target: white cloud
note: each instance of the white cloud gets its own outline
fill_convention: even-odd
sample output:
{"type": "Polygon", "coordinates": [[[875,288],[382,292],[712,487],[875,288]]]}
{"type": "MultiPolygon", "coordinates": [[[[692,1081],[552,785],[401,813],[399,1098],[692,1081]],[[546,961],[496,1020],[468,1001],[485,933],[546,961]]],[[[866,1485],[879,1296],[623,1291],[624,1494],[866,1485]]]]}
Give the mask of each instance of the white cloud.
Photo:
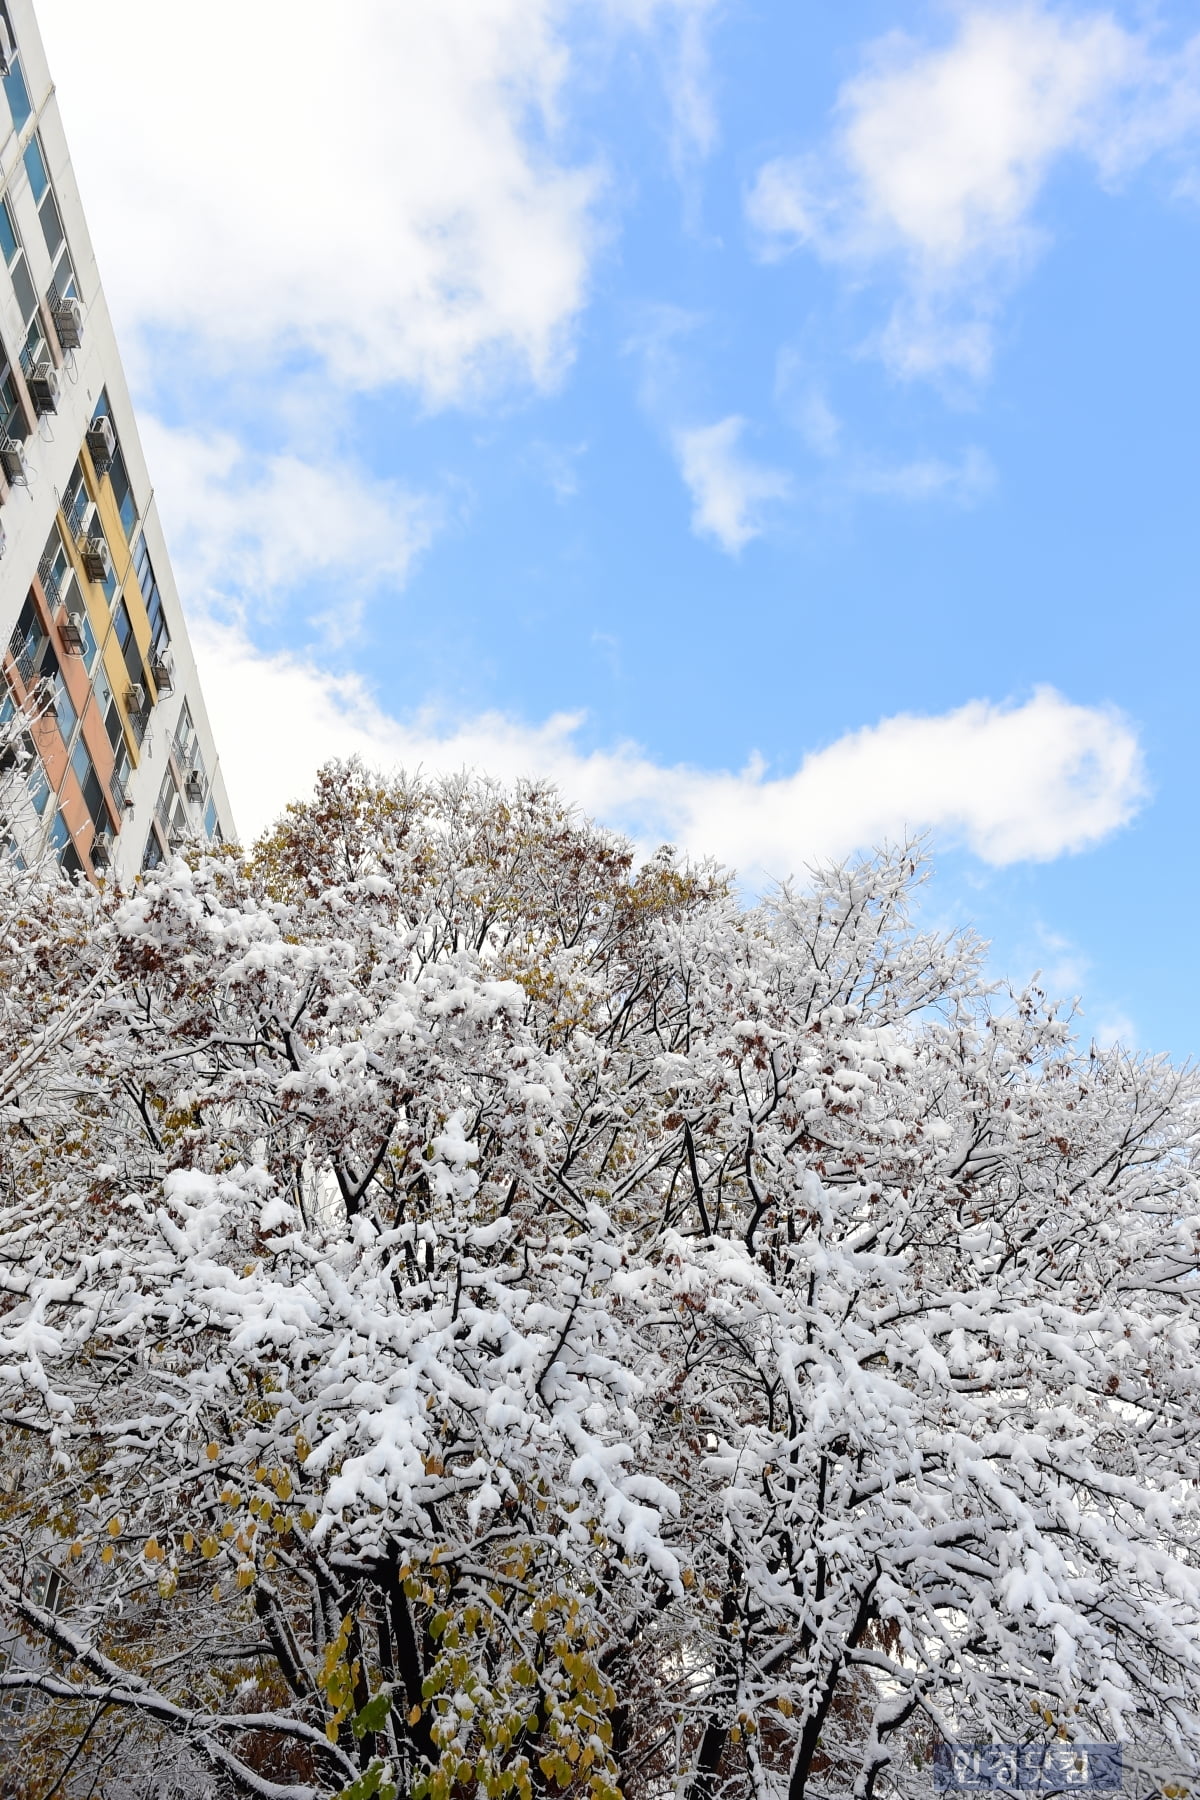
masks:
{"type": "Polygon", "coordinates": [[[1136,1052],[1138,1045],[1138,1033],[1135,1021],[1125,1012],[1117,1010],[1105,1013],[1097,1019],[1093,1035],[1097,1046],[1102,1049],[1111,1049],[1119,1046],[1128,1052],[1136,1052]]]}
{"type": "Polygon", "coordinates": [[[922,374],[953,367],[979,377],[988,369],[995,306],[1039,246],[1034,207],[1056,161],[1072,152],[1086,156],[1107,180],[1195,130],[1200,107],[1193,45],[1173,61],[1154,57],[1147,41],[1125,30],[1107,13],[1071,13],[1030,2],[1022,5],[969,5],[959,10],[956,34],[948,45],[931,50],[896,32],[872,47],[865,69],[841,89],[831,140],[817,155],[775,159],[762,167],[748,199],[748,214],[770,254],[805,245],[827,260],[863,271],[890,262],[898,266],[904,293],[879,344],[885,356],[902,374],[922,374]]]}
{"type": "Polygon", "coordinates": [[[787,498],[792,486],[786,472],[754,463],[741,453],[738,445],[747,421],[735,415],[709,426],[678,430],[673,437],[682,476],[693,500],[692,526],[697,535],[713,537],[727,553],[735,554],[763,530],[762,516],[765,503],[787,498]]]}
{"type": "Polygon", "coordinates": [[[969,446],[956,461],[929,456],[901,463],[862,463],[849,473],[850,485],[861,492],[913,502],[941,499],[966,507],[974,505],[992,489],[996,479],[994,465],[983,450],[969,446]]]}
{"type": "Polygon", "coordinates": [[[410,381],[432,404],[467,396],[500,370],[546,386],[564,367],[596,240],[597,172],[568,163],[556,151],[556,110],[569,65],[560,32],[563,0],[360,0],[338,8],[319,0],[208,0],[202,8],[145,0],[45,0],[40,10],[111,306],[124,333],[164,328],[195,338],[230,360],[315,352],[337,379],[364,387],[410,381]]]}
{"type": "Polygon", "coordinates": [[[309,462],[289,453],[252,458],[232,434],[172,429],[148,415],[141,423],[149,457],[159,476],[163,516],[180,582],[194,599],[259,606],[337,576],[338,617],[323,619],[327,637],[337,641],[352,634],[366,594],[383,584],[402,585],[416,556],[429,545],[438,521],[438,507],[430,497],[411,493],[396,482],[375,479],[345,461],[309,462]]]}
{"type": "Polygon", "coordinates": [[[603,0],[610,19],[665,38],[663,49],[664,78],[671,115],[671,150],[677,173],[685,174],[688,165],[710,154],[717,140],[718,124],[713,94],[708,28],[718,0],[603,0]]]}
{"type": "Polygon", "coordinates": [[[575,742],[581,717],[561,714],[535,726],[494,714],[449,723],[428,711],[404,722],[383,712],[358,677],[331,678],[301,659],[261,654],[234,628],[200,621],[194,634],[226,780],[241,829],[250,838],[307,785],[324,759],[357,753],[376,765],[451,770],[474,766],[506,780],[536,773],[551,778],[592,816],[631,832],[646,846],[668,839],[699,855],[714,854],[753,880],[792,873],[814,857],[837,856],[924,828],[966,845],[989,864],[1050,858],[1095,844],[1133,818],[1146,791],[1136,732],[1111,709],[1078,706],[1047,688],[1019,706],[976,701],[937,717],[901,715],[849,734],[808,756],[796,774],[771,779],[757,762],[737,773],[658,764],[632,743],[587,753],[575,742]]]}

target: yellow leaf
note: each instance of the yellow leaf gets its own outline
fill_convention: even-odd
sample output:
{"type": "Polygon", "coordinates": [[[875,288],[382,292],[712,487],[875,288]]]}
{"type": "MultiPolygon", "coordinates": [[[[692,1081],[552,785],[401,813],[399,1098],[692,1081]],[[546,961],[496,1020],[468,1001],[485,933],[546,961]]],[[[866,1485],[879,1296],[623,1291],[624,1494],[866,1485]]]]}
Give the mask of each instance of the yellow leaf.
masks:
{"type": "Polygon", "coordinates": [[[211,1599],[215,1602],[221,1601],[221,1591],[219,1583],[214,1585],[211,1591],[211,1599]]]}
{"type": "Polygon", "coordinates": [[[210,1536],[205,1538],[201,1544],[201,1553],[204,1558],[210,1560],[219,1553],[219,1544],[215,1538],[210,1536]]]}
{"type": "Polygon", "coordinates": [[[152,1562],[161,1559],[163,1554],[156,1540],[152,1537],[146,1544],[144,1553],[146,1560],[152,1562]]]}
{"type": "Polygon", "coordinates": [[[277,1565],[277,1558],[273,1552],[268,1552],[264,1559],[265,1565],[268,1570],[274,1569],[277,1565]]]}
{"type": "Polygon", "coordinates": [[[71,1545],[69,1553],[70,1557],[74,1560],[82,1556],[83,1552],[83,1543],[77,1540],[71,1545]]]}
{"type": "Polygon", "coordinates": [[[327,1738],[332,1744],[336,1744],[338,1740],[338,1726],[334,1721],[330,1721],[325,1728],[327,1738]]]}
{"type": "Polygon", "coordinates": [[[195,1539],[192,1532],[188,1531],[184,1533],[183,1544],[185,1551],[192,1552],[195,1546],[195,1539]]]}
{"type": "Polygon", "coordinates": [[[102,1563],[111,1564],[114,1559],[114,1550],[112,1544],[104,1546],[101,1556],[102,1563]]]}
{"type": "Polygon", "coordinates": [[[251,1567],[240,1567],[237,1572],[237,1583],[240,1588],[246,1588],[253,1584],[255,1579],[255,1570],[251,1567]]]}
{"type": "Polygon", "coordinates": [[[114,1517],[109,1522],[107,1528],[109,1535],[114,1538],[119,1537],[122,1529],[122,1524],[119,1517],[114,1517]]]}
{"type": "Polygon", "coordinates": [[[206,1447],[206,1453],[209,1461],[216,1461],[220,1454],[220,1446],[214,1442],[210,1442],[206,1447]]]}
{"type": "Polygon", "coordinates": [[[235,1533],[235,1527],[232,1521],[226,1521],[221,1528],[221,1536],[226,1540],[231,1539],[235,1533]]]}
{"type": "Polygon", "coordinates": [[[422,1710],[420,1705],[414,1705],[410,1710],[407,1716],[407,1722],[411,1728],[417,1725],[422,1715],[422,1710]]]}

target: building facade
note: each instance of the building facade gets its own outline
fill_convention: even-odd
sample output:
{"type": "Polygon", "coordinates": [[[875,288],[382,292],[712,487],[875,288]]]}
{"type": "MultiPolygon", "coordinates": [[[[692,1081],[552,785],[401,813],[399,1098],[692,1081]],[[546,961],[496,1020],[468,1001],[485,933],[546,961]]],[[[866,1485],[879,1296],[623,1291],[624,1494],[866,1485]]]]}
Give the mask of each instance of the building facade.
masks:
{"type": "Polygon", "coordinates": [[[0,844],[27,863],[51,853],[69,873],[130,878],[186,843],[231,841],[234,828],[161,527],[31,0],[0,0],[0,363],[0,723],[3,727],[0,844]]]}

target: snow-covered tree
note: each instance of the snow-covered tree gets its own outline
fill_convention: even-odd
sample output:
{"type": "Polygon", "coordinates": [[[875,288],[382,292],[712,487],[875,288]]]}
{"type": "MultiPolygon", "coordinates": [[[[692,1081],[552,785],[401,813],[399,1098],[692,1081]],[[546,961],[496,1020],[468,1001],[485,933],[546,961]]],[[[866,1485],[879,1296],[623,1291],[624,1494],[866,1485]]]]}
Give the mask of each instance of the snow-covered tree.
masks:
{"type": "Polygon", "coordinates": [[[1,1726],[30,1785],[110,1766],[131,1794],[151,1758],[216,1792],[293,1800],[378,1794],[809,1800],[925,1793],[931,1741],[1124,1741],[1140,1795],[1200,1768],[1197,1080],[1164,1061],[1075,1045],[1069,1022],[1036,991],[1009,995],[985,983],[975,942],[918,930],[907,911],[919,868],[908,852],[831,870],[748,909],[716,869],[683,867],[668,851],[637,868],[625,843],[574,819],[550,790],[374,778],[337,766],[253,853],[177,862],[121,894],[9,871],[0,890],[0,1623],[12,1650],[0,1689],[31,1704],[1,1726]]]}

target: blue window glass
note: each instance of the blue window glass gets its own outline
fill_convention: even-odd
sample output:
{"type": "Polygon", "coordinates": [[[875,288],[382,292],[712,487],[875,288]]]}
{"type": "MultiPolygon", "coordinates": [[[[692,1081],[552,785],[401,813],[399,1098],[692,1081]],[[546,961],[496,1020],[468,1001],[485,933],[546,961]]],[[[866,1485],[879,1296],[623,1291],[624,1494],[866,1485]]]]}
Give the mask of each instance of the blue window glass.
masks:
{"type": "Polygon", "coordinates": [[[24,155],[24,163],[36,203],[40,203],[50,184],[48,175],[38,140],[35,136],[27,146],[24,155]]]}
{"type": "MultiPolygon", "coordinates": [[[[137,518],[137,509],[132,494],[123,458],[119,450],[113,454],[108,472],[124,529],[127,538],[131,537],[137,518]]],[[[142,596],[145,600],[145,589],[142,596]]]]}
{"type": "Polygon", "coordinates": [[[39,816],[43,814],[50,796],[50,785],[44,766],[39,759],[34,761],[27,778],[27,783],[32,803],[39,816]]]}
{"type": "Polygon", "coordinates": [[[55,712],[60,732],[65,744],[69,741],[76,727],[78,715],[60,675],[56,683],[55,694],[55,712]]]}
{"type": "Polygon", "coordinates": [[[71,836],[69,829],[61,813],[56,811],[50,834],[50,844],[55,851],[62,852],[70,842],[71,836]]]}
{"type": "Polygon", "coordinates": [[[72,615],[82,631],[85,645],[84,663],[90,674],[94,667],[98,651],[98,646],[86,610],[72,615]]]}
{"type": "Polygon", "coordinates": [[[84,741],[81,736],[74,748],[71,759],[72,767],[82,788],[88,777],[93,771],[92,760],[84,741]]]}
{"type": "Polygon", "coordinates": [[[3,78],[3,85],[8,101],[15,129],[19,132],[31,115],[32,109],[27,89],[19,63],[14,61],[8,75],[3,78]]]}
{"type": "Polygon", "coordinates": [[[0,199],[0,248],[3,252],[6,265],[10,267],[18,253],[19,245],[8,201],[0,199]]]}

